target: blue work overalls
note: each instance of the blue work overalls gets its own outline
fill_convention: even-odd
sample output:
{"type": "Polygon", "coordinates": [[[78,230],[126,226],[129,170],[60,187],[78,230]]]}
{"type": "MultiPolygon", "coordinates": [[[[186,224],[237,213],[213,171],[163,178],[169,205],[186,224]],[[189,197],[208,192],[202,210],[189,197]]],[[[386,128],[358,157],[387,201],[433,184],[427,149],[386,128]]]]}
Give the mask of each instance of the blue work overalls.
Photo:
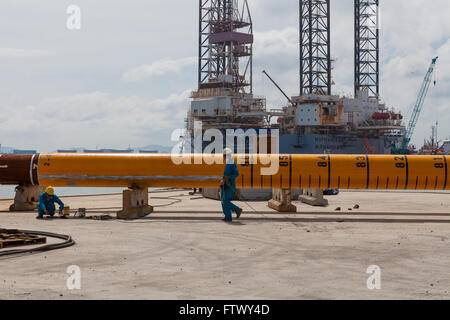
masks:
{"type": "Polygon", "coordinates": [[[224,177],[228,177],[228,184],[224,184],[221,188],[221,192],[220,193],[223,212],[226,220],[232,220],[232,211],[236,212],[240,208],[233,204],[231,201],[236,189],[235,179],[239,176],[239,172],[236,164],[234,163],[228,163],[225,168],[224,173],[224,177]]]}
{"type": "Polygon", "coordinates": [[[47,197],[47,192],[46,194],[45,192],[40,195],[39,199],[38,210],[38,215],[43,218],[44,212],[46,209],[50,215],[50,216],[54,216],[56,210],[55,206],[55,202],[59,204],[59,209],[61,212],[64,208],[64,205],[62,201],[55,195],[53,195],[49,200],[47,197]]]}

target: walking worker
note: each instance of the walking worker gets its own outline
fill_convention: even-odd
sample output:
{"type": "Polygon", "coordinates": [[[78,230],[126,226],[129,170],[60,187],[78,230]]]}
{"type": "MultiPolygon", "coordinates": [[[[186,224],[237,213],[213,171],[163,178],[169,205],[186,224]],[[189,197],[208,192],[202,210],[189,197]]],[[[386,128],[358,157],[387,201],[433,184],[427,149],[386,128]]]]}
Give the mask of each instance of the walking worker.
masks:
{"type": "Polygon", "coordinates": [[[227,148],[223,152],[223,157],[226,164],[220,190],[220,196],[222,207],[223,212],[225,217],[222,221],[228,222],[232,222],[232,212],[236,212],[236,217],[239,218],[243,210],[231,202],[233,196],[236,190],[235,180],[239,175],[238,167],[234,161],[234,157],[231,149],[227,148]]]}
{"type": "Polygon", "coordinates": [[[56,210],[55,206],[55,202],[59,204],[59,212],[62,213],[64,208],[64,204],[55,193],[54,188],[50,186],[48,187],[47,187],[45,192],[41,194],[39,198],[38,211],[38,215],[37,219],[43,219],[44,214],[50,215],[52,218],[54,215],[56,210]]]}

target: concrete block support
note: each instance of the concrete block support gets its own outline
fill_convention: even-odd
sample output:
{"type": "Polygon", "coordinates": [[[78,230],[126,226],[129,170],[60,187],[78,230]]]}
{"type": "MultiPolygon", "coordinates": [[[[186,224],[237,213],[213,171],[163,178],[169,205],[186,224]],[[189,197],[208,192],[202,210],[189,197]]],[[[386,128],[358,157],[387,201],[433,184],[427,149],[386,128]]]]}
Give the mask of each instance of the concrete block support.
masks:
{"type": "Polygon", "coordinates": [[[117,218],[122,219],[135,219],[143,217],[153,212],[153,207],[148,204],[148,189],[147,188],[143,189],[128,189],[123,191],[123,206],[122,210],[117,212],[117,218]]]}
{"type": "MultiPolygon", "coordinates": [[[[233,200],[242,201],[269,201],[272,197],[272,190],[262,189],[250,189],[242,188],[237,190],[233,197],[233,200]]],[[[203,197],[210,199],[216,200],[220,200],[220,188],[203,188],[202,193],[203,197]]]]}
{"type": "Polygon", "coordinates": [[[202,191],[202,196],[206,198],[216,200],[220,200],[220,188],[203,188],[202,191]]]}
{"type": "Polygon", "coordinates": [[[24,185],[26,186],[17,186],[15,190],[15,194],[14,203],[10,206],[9,211],[32,211],[37,209],[37,205],[39,201],[39,196],[45,191],[46,187],[38,186],[24,185]]]}
{"type": "Polygon", "coordinates": [[[302,202],[312,206],[328,206],[328,200],[324,198],[322,189],[304,189],[303,195],[299,195],[299,200],[302,202]]]}
{"type": "Polygon", "coordinates": [[[287,189],[274,189],[272,193],[273,194],[272,198],[274,198],[267,203],[270,208],[279,212],[297,212],[297,207],[291,203],[291,190],[287,189]]]}

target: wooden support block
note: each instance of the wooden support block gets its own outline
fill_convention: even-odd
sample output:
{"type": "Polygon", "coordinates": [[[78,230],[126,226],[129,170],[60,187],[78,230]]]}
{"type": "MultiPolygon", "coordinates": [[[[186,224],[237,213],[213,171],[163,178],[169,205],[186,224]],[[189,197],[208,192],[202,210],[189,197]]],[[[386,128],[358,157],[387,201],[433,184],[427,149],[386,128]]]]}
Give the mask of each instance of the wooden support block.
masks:
{"type": "Polygon", "coordinates": [[[39,186],[34,186],[27,185],[23,186],[16,186],[14,203],[10,205],[9,211],[32,211],[36,209],[39,201],[39,195],[45,191],[45,187],[39,186]]]}
{"type": "Polygon", "coordinates": [[[147,188],[143,189],[135,189],[131,190],[129,189],[123,191],[123,206],[122,210],[117,212],[117,218],[122,219],[135,219],[143,217],[153,212],[153,207],[148,204],[148,189],[147,188]]]}
{"type": "Polygon", "coordinates": [[[273,192],[273,199],[268,202],[268,205],[270,208],[279,212],[297,212],[297,207],[291,203],[291,190],[283,189],[274,189],[273,192]]]}

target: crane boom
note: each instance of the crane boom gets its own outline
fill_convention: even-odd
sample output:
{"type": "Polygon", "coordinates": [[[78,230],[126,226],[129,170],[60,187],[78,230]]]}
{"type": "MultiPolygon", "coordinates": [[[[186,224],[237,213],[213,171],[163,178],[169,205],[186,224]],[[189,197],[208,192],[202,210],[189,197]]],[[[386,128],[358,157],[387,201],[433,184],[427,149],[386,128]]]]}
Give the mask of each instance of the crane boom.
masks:
{"type": "Polygon", "coordinates": [[[412,115],[410,121],[408,125],[407,130],[402,142],[401,150],[405,153],[407,149],[412,137],[419,118],[421,112],[431,83],[432,77],[438,57],[432,58],[432,62],[428,70],[420,89],[418,98],[414,107],[412,115]]]}
{"type": "Polygon", "coordinates": [[[269,75],[264,69],[262,72],[262,73],[266,75],[268,78],[278,89],[286,98],[290,103],[294,105],[295,104],[288,96],[279,86],[269,75]]]}

